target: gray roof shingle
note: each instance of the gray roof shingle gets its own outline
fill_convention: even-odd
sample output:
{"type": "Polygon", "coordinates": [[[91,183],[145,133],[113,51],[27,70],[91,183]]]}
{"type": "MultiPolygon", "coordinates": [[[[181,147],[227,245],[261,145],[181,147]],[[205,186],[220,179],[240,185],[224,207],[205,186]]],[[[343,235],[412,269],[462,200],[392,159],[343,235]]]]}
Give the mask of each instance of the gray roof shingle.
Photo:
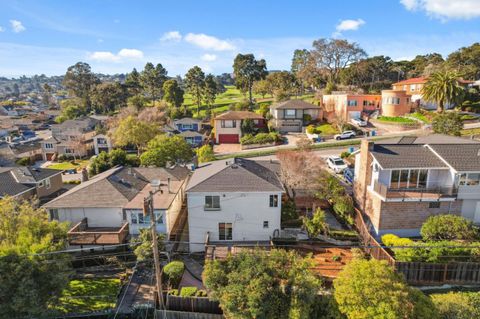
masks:
{"type": "Polygon", "coordinates": [[[0,172],[0,198],[6,196],[15,196],[20,194],[30,189],[34,189],[36,187],[34,186],[25,184],[17,182],[12,174],[8,170],[6,171],[0,172]]]}
{"type": "Polygon", "coordinates": [[[312,104],[299,99],[292,99],[286,101],[275,104],[271,106],[274,109],[320,109],[321,107],[317,105],[312,104]]]}
{"type": "Polygon", "coordinates": [[[449,168],[446,164],[425,146],[416,144],[375,144],[371,154],[378,162],[383,169],[414,168],[449,168]]]}
{"type": "Polygon", "coordinates": [[[452,167],[457,171],[480,171],[480,143],[476,144],[430,144],[429,147],[442,158],[452,167]]]}

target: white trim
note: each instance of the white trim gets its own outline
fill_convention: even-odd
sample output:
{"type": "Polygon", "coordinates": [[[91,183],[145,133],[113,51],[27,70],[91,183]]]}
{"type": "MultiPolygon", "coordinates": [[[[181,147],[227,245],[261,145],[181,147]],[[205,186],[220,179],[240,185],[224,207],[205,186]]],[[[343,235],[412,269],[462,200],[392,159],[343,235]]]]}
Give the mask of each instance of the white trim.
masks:
{"type": "Polygon", "coordinates": [[[433,149],[429,144],[425,144],[424,147],[426,147],[435,155],[443,162],[452,170],[457,173],[457,170],[452,167],[447,161],[436,152],[433,149]]]}

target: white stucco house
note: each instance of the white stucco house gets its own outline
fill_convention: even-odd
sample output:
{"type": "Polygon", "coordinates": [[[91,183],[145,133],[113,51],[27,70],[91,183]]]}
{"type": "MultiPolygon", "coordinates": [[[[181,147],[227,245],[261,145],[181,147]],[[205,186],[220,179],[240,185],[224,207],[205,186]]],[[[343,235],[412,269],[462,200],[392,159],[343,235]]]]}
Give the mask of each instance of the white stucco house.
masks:
{"type": "Polygon", "coordinates": [[[275,230],[280,230],[281,214],[281,197],[285,191],[278,175],[280,163],[273,161],[258,161],[237,158],[227,161],[216,161],[203,164],[195,170],[186,187],[190,248],[190,252],[197,252],[205,250],[204,243],[208,233],[209,244],[227,245],[242,242],[265,242],[271,239],[275,230]]]}
{"type": "Polygon", "coordinates": [[[56,220],[70,222],[72,227],[69,232],[69,239],[70,245],[99,245],[118,244],[126,241],[128,237],[138,235],[141,229],[150,227],[149,217],[143,216],[143,207],[144,199],[152,190],[151,181],[160,181],[160,190],[153,195],[154,210],[156,215],[157,231],[169,236],[174,229],[177,220],[182,211],[182,204],[185,198],[184,190],[189,177],[190,170],[185,167],[177,166],[173,168],[141,168],[115,167],[94,177],[79,185],[44,205],[49,212],[51,220],[56,220]]]}

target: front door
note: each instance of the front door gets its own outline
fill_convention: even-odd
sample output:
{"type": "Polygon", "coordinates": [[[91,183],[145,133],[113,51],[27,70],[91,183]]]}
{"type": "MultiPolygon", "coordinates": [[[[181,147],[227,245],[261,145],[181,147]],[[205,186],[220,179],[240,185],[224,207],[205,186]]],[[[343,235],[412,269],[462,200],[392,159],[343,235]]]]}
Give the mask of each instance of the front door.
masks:
{"type": "Polygon", "coordinates": [[[476,205],[476,208],[474,216],[474,223],[479,224],[480,224],[480,201],[478,201],[476,205]]]}

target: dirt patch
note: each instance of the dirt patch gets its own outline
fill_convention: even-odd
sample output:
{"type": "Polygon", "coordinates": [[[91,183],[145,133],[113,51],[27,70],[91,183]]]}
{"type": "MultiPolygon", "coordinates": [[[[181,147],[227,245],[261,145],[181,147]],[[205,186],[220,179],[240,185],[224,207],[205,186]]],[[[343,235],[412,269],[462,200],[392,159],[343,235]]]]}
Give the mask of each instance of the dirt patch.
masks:
{"type": "Polygon", "coordinates": [[[313,270],[315,271],[323,277],[328,279],[332,279],[336,278],[345,265],[352,260],[352,256],[351,252],[349,248],[333,247],[329,248],[326,248],[322,251],[313,252],[313,258],[315,262],[315,266],[313,270]]]}

